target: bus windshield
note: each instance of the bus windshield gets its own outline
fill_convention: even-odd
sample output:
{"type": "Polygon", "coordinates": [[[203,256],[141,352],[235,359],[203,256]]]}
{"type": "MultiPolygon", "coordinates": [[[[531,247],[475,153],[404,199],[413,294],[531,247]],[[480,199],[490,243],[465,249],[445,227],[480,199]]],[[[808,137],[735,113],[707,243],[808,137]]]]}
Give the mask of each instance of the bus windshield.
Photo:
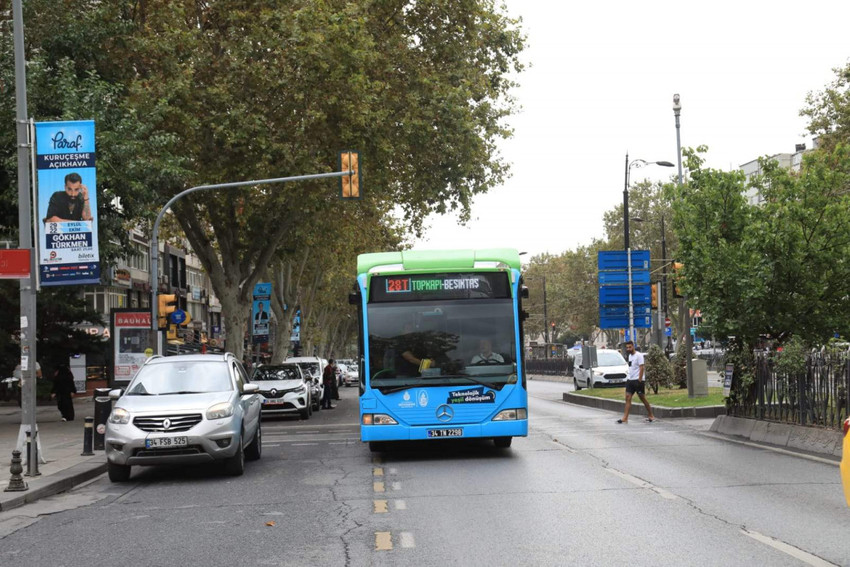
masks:
{"type": "Polygon", "coordinates": [[[413,387],[450,385],[481,384],[498,390],[517,381],[515,326],[512,299],[475,299],[471,300],[402,302],[394,303],[370,303],[368,307],[370,374],[370,386],[385,393],[413,387]]]}

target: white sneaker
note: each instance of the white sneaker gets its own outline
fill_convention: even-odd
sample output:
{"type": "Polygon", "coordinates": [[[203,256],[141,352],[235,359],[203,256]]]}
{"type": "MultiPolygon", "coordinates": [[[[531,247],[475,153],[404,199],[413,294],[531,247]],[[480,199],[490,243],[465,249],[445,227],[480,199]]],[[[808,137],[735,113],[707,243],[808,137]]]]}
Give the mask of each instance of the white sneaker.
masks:
{"type": "Polygon", "coordinates": [[[66,422],[67,422],[67,419],[63,417],[61,420],[61,421],[66,422]]]}

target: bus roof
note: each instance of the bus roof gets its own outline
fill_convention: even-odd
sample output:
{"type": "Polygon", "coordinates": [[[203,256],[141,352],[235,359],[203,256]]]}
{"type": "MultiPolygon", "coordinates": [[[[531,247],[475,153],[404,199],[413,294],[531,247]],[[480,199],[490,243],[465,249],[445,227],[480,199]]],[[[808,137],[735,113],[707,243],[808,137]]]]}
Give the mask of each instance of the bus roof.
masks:
{"type": "Polygon", "coordinates": [[[500,263],[506,266],[517,270],[521,269],[519,254],[515,249],[504,248],[475,250],[471,249],[451,250],[409,250],[405,251],[362,254],[358,256],[358,274],[364,274],[377,267],[385,267],[389,270],[470,270],[476,267],[476,262],[487,262],[500,263]]]}

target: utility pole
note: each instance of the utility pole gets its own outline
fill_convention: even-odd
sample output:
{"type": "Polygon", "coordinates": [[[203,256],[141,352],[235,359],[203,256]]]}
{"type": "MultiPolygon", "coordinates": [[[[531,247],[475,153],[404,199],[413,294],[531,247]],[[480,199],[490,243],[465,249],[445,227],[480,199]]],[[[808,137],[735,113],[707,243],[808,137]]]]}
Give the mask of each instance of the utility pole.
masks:
{"type": "Polygon", "coordinates": [[[544,320],[543,324],[544,330],[544,335],[545,347],[544,345],[545,358],[548,359],[549,357],[549,324],[547,310],[546,276],[543,276],[543,304],[544,320]]]}
{"type": "Polygon", "coordinates": [[[30,189],[29,160],[30,143],[28,137],[27,97],[22,0],[13,0],[14,55],[15,61],[17,151],[18,170],[19,249],[30,249],[30,277],[20,279],[20,319],[22,418],[19,437],[19,444],[28,429],[31,433],[31,443],[34,458],[27,458],[27,475],[34,476],[39,475],[37,450],[38,444],[36,418],[37,368],[36,335],[36,289],[35,282],[37,266],[36,252],[33,248],[30,189]]]}
{"type": "MultiPolygon", "coordinates": [[[[680,312],[685,323],[685,338],[687,350],[686,357],[686,380],[689,399],[695,397],[693,379],[693,368],[692,364],[693,348],[693,341],[690,333],[690,329],[692,322],[687,305],[686,297],[684,295],[680,300],[680,312]]],[[[678,175],[678,185],[680,189],[683,183],[682,170],[682,157],[680,137],[680,117],[681,107],[679,94],[674,94],[673,101],[674,103],[673,108],[675,120],[677,143],[678,175]]]]}

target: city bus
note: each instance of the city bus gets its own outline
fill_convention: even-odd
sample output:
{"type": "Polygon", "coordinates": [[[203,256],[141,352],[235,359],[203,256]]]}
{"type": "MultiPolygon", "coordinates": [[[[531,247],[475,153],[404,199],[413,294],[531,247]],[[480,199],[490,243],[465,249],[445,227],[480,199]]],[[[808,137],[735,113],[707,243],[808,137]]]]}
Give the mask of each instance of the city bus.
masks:
{"type": "Polygon", "coordinates": [[[523,349],[524,340],[522,300],[529,295],[522,283],[519,254],[513,249],[412,251],[363,254],[358,256],[357,281],[349,299],[358,309],[360,366],[359,370],[361,439],[375,452],[385,448],[383,442],[456,438],[488,438],[501,448],[510,447],[513,437],[528,435],[527,389],[523,349]]]}

